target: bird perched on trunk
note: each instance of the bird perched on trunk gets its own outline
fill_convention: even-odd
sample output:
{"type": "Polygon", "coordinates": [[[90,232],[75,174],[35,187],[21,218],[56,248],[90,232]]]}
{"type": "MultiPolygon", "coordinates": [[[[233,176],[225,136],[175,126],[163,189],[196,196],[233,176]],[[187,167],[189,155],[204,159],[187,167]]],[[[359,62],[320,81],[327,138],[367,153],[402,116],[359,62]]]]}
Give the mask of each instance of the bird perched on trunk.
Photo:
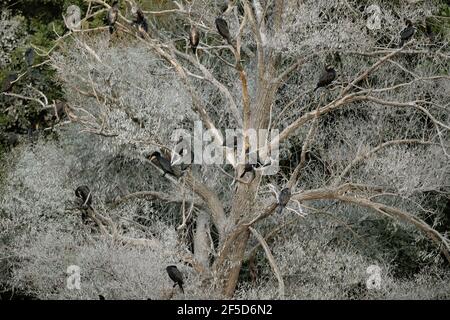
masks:
{"type": "Polygon", "coordinates": [[[336,73],[335,69],[331,66],[329,65],[327,65],[319,80],[315,89],[313,90],[315,91],[321,87],[325,87],[332,83],[336,77],[336,73]]]}
{"type": "Polygon", "coordinates": [[[87,207],[91,207],[92,201],[92,195],[90,190],[88,186],[82,185],[84,186],[79,186],[75,191],[75,195],[83,201],[82,207],[86,208],[87,207]]]}
{"type": "Polygon", "coordinates": [[[193,53],[196,54],[196,50],[199,43],[200,36],[198,31],[195,26],[192,26],[190,30],[189,40],[193,53]]]}
{"type": "Polygon", "coordinates": [[[2,86],[2,92],[9,92],[13,88],[14,82],[15,81],[16,81],[18,77],[17,73],[13,72],[7,75],[3,81],[2,86]]]}
{"type": "Polygon", "coordinates": [[[219,17],[215,20],[216,27],[219,33],[228,43],[228,44],[232,45],[231,38],[227,22],[223,18],[219,17]]]}
{"type": "Polygon", "coordinates": [[[117,0],[115,0],[112,5],[108,12],[107,17],[108,24],[109,26],[109,31],[111,35],[113,33],[115,28],[115,24],[117,20],[119,13],[119,4],[117,0]]]}
{"type": "Polygon", "coordinates": [[[156,163],[164,172],[163,176],[168,173],[177,178],[177,176],[169,160],[168,160],[162,156],[161,156],[160,152],[156,151],[155,150],[148,158],[148,159],[153,162],[154,160],[156,163]]]}
{"type": "Polygon", "coordinates": [[[245,163],[244,170],[240,176],[240,178],[242,178],[246,175],[245,174],[249,172],[253,172],[254,174],[255,166],[256,165],[252,164],[247,163],[246,165],[245,163]]]}
{"type": "Polygon", "coordinates": [[[401,40],[399,46],[399,47],[403,47],[404,44],[410,40],[413,36],[415,32],[415,29],[411,20],[408,19],[404,22],[406,23],[406,28],[401,31],[400,36],[401,40]]]}
{"type": "Polygon", "coordinates": [[[285,208],[289,201],[291,197],[291,192],[290,188],[283,188],[280,192],[278,196],[277,203],[278,201],[277,213],[280,214],[281,214],[284,208],[285,208]]]}
{"type": "Polygon", "coordinates": [[[183,293],[184,293],[183,285],[184,283],[183,275],[178,269],[175,265],[171,265],[166,267],[166,270],[171,280],[175,282],[174,283],[173,287],[176,287],[174,286],[178,285],[183,293]]]}

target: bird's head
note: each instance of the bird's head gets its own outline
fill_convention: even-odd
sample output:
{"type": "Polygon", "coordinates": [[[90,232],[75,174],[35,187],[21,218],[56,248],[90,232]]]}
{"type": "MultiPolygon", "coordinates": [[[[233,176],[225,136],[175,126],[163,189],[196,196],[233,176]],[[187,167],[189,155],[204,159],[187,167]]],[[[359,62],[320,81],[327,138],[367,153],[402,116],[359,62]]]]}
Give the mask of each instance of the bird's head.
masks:
{"type": "Polygon", "coordinates": [[[166,269],[167,271],[175,269],[176,269],[178,268],[174,265],[170,265],[166,267],[166,269]]]}
{"type": "Polygon", "coordinates": [[[151,161],[152,161],[156,158],[159,158],[161,156],[160,152],[156,151],[154,152],[150,155],[146,157],[151,161]]]}
{"type": "Polygon", "coordinates": [[[328,71],[333,71],[334,70],[334,66],[332,65],[326,65],[325,70],[328,71]]]}
{"type": "Polygon", "coordinates": [[[408,26],[408,27],[413,25],[412,21],[410,19],[406,19],[405,22],[406,26],[408,26]]]}
{"type": "Polygon", "coordinates": [[[84,186],[81,186],[77,187],[75,191],[75,195],[80,198],[82,197],[83,193],[87,192],[88,193],[89,193],[89,189],[88,187],[83,185],[84,186]]]}

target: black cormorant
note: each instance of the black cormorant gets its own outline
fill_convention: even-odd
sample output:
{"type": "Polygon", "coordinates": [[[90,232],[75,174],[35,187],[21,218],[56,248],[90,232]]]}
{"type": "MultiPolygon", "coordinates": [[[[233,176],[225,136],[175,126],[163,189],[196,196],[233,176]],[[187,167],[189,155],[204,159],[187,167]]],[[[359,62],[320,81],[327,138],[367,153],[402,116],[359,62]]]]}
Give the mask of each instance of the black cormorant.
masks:
{"type": "Polygon", "coordinates": [[[199,33],[195,26],[192,26],[190,32],[189,39],[192,50],[194,54],[196,54],[196,50],[199,43],[200,38],[199,33]]]}
{"type": "Polygon", "coordinates": [[[249,172],[254,172],[255,165],[253,164],[252,164],[246,163],[248,164],[245,164],[243,173],[240,176],[240,178],[243,178],[246,173],[249,172]]]}
{"type": "Polygon", "coordinates": [[[148,159],[153,162],[153,160],[156,160],[156,163],[164,172],[163,176],[167,173],[171,174],[172,176],[177,177],[177,176],[174,171],[169,160],[168,160],[162,156],[161,156],[160,152],[156,151],[152,153],[148,159]]]}
{"type": "Polygon", "coordinates": [[[146,18],[142,10],[138,8],[137,12],[137,16],[135,22],[135,23],[137,26],[141,36],[144,37],[144,35],[148,33],[148,23],[146,18]]]}
{"type": "Polygon", "coordinates": [[[75,191],[75,195],[83,201],[83,207],[91,207],[92,201],[92,195],[90,190],[88,186],[82,185],[84,186],[79,186],[75,191]]]}
{"type": "Polygon", "coordinates": [[[183,293],[184,293],[183,284],[184,284],[183,275],[178,269],[175,265],[171,265],[166,267],[166,270],[171,280],[175,282],[174,283],[173,287],[176,287],[174,286],[178,285],[183,293]]]}
{"type": "Polygon", "coordinates": [[[325,87],[332,83],[336,77],[336,72],[334,68],[332,66],[328,65],[325,67],[325,71],[322,74],[319,80],[315,89],[313,90],[315,91],[321,87],[325,87]]]}
{"type": "Polygon", "coordinates": [[[290,188],[283,188],[280,192],[278,196],[277,203],[278,201],[277,213],[280,214],[281,214],[284,208],[288,203],[291,197],[291,192],[290,188]]]}
{"type": "Polygon", "coordinates": [[[111,7],[108,12],[107,17],[108,24],[109,26],[109,31],[111,35],[114,31],[115,24],[117,20],[119,11],[118,4],[118,0],[114,1],[111,7]]]}
{"type": "Polygon", "coordinates": [[[399,46],[401,47],[412,38],[415,32],[415,29],[413,25],[411,20],[407,19],[405,22],[406,24],[406,28],[401,31],[400,36],[401,40],[399,46]]]}
{"type": "Polygon", "coordinates": [[[215,22],[216,26],[219,33],[228,43],[228,44],[232,45],[231,38],[227,22],[223,18],[219,17],[215,19],[215,22]]]}

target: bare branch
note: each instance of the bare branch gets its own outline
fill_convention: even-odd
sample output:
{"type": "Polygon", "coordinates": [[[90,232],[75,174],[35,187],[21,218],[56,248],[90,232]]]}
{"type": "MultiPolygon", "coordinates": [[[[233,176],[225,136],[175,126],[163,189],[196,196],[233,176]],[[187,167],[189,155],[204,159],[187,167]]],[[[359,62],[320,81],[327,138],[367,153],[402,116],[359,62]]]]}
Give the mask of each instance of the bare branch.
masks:
{"type": "Polygon", "coordinates": [[[273,256],[265,240],[254,228],[250,227],[248,228],[257,239],[260,243],[262,247],[263,247],[269,262],[276,277],[278,281],[279,286],[278,289],[279,298],[283,300],[285,293],[285,287],[283,279],[280,270],[277,265],[273,256]]]}

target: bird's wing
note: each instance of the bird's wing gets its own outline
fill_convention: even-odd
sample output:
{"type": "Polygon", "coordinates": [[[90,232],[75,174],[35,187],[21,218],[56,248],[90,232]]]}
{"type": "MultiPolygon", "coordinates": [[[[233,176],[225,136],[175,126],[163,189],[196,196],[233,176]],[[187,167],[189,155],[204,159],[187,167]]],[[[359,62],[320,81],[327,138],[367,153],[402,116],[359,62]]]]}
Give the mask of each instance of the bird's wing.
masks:
{"type": "Polygon", "coordinates": [[[413,27],[409,27],[407,28],[406,28],[402,31],[400,35],[402,40],[406,40],[410,38],[414,33],[414,31],[415,31],[413,27]]]}

